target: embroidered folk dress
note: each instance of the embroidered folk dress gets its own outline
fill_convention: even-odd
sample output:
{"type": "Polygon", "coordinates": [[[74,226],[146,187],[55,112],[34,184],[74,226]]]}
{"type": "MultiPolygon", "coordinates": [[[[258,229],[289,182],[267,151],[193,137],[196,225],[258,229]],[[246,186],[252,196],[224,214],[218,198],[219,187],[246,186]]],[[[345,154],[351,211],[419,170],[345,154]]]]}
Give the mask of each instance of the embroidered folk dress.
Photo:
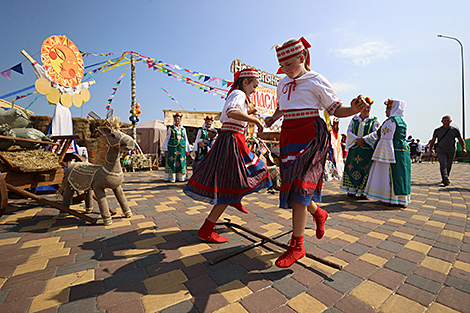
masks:
{"type": "Polygon", "coordinates": [[[263,161],[250,151],[246,143],[244,132],[248,123],[228,117],[228,112],[241,111],[247,114],[246,95],[242,90],[234,89],[227,98],[221,116],[222,128],[214,144],[207,154],[197,166],[183,192],[195,200],[207,202],[211,204],[228,204],[246,213],[240,201],[246,195],[268,187],[272,185],[267,168],[263,161]]]}
{"type": "Polygon", "coordinates": [[[330,82],[322,75],[314,71],[310,71],[295,80],[288,77],[282,78],[277,88],[277,96],[280,110],[283,111],[283,121],[281,131],[280,151],[281,157],[281,175],[280,208],[292,208],[292,202],[307,205],[312,201],[321,202],[321,193],[326,159],[330,145],[330,135],[323,119],[319,117],[319,110],[327,110],[331,116],[342,103],[338,98],[330,82]]]}
{"type": "Polygon", "coordinates": [[[372,156],[374,152],[373,147],[366,143],[362,146],[356,144],[355,139],[363,137],[377,131],[380,125],[377,117],[370,116],[363,120],[358,113],[350,122],[347,133],[346,148],[348,152],[347,158],[345,164],[341,189],[351,194],[355,194],[359,196],[364,195],[364,191],[372,162],[372,156]]]}
{"type": "Polygon", "coordinates": [[[185,181],[187,176],[186,157],[186,151],[189,151],[189,142],[187,138],[187,134],[185,129],[183,126],[177,127],[173,125],[168,128],[167,135],[162,147],[162,151],[168,151],[167,156],[165,162],[165,171],[164,180],[166,181],[175,182],[175,180],[181,181],[185,181]]]}
{"type": "Polygon", "coordinates": [[[402,117],[406,103],[400,100],[393,100],[394,102],[390,116],[379,129],[376,134],[372,134],[364,138],[366,142],[371,145],[377,143],[372,157],[373,163],[369,175],[364,193],[368,198],[390,204],[406,206],[410,203],[411,187],[411,166],[409,146],[406,142],[406,134],[407,126],[402,117]]]}

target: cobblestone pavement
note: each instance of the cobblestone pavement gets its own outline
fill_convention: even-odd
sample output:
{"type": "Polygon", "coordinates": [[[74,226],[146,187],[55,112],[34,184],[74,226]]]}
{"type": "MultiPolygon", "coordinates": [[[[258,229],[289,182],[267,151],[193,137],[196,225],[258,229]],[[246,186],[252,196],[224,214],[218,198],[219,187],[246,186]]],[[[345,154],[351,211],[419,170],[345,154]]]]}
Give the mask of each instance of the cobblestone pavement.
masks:
{"type": "MultiPolygon", "coordinates": [[[[306,230],[306,249],[316,256],[344,266],[342,271],[305,257],[288,269],[277,268],[273,263],[283,250],[272,244],[264,244],[215,265],[210,265],[209,261],[259,240],[243,232],[236,233],[222,225],[219,231],[230,239],[225,244],[209,244],[198,239],[195,234],[210,210],[209,205],[189,199],[182,191],[185,183],[165,184],[162,171],[126,173],[125,193],[135,215],[129,219],[122,218],[120,208],[112,226],[104,227],[100,219],[95,226],[73,217],[58,221],[58,211],[31,200],[10,198],[7,211],[0,219],[0,312],[179,312],[248,312],[252,313],[273,312],[345,312],[470,312],[470,165],[455,163],[451,176],[451,186],[445,187],[439,184],[438,164],[412,164],[412,203],[404,210],[370,201],[356,201],[340,192],[338,181],[325,183],[322,206],[330,213],[325,238],[317,240],[312,229],[306,230]]],[[[266,236],[274,236],[291,228],[290,211],[277,208],[279,196],[266,193],[248,195],[243,201],[250,214],[242,214],[231,207],[222,216],[266,236]]],[[[117,201],[108,193],[108,199],[112,208],[117,209],[117,201]]],[[[73,206],[78,210],[83,210],[83,204],[73,206]]],[[[307,225],[315,227],[310,219],[307,225]]],[[[287,242],[289,237],[278,239],[287,242]]]]}

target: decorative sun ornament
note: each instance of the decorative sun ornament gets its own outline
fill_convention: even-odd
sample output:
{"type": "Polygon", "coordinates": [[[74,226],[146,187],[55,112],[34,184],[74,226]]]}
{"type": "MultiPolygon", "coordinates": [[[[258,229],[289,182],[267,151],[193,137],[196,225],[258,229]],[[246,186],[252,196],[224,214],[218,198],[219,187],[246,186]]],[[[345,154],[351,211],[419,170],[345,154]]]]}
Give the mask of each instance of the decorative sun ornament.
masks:
{"type": "Polygon", "coordinates": [[[41,57],[43,66],[53,81],[63,86],[70,87],[76,86],[80,83],[84,73],[84,63],[80,52],[73,42],[65,36],[57,35],[47,38],[43,43],[41,50],[41,57]]]}

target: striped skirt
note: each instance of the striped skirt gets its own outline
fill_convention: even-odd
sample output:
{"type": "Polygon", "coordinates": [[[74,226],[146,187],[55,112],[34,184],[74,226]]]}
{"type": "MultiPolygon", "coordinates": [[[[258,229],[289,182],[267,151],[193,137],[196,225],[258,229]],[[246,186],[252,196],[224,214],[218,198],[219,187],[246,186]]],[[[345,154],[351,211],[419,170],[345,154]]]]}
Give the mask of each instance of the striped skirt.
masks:
{"type": "Polygon", "coordinates": [[[214,145],[207,155],[198,165],[188,183],[184,189],[184,193],[195,200],[202,201],[216,205],[217,204],[239,205],[240,200],[246,195],[272,186],[268,170],[263,161],[251,152],[247,146],[245,141],[245,137],[241,132],[226,131],[222,130],[214,145]]]}
{"type": "Polygon", "coordinates": [[[281,136],[281,173],[280,208],[292,208],[292,202],[300,204],[307,205],[312,201],[317,202],[321,202],[321,192],[326,161],[330,144],[330,137],[324,120],[317,116],[310,116],[299,118],[285,118],[282,125],[281,136]]]}

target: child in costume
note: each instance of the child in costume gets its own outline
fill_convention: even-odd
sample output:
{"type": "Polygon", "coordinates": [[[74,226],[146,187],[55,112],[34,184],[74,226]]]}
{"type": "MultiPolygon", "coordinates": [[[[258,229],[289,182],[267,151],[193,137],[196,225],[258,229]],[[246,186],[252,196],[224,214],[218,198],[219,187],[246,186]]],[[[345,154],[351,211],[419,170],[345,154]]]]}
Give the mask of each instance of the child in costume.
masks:
{"type": "Polygon", "coordinates": [[[407,125],[403,118],[406,105],[406,101],[389,99],[385,101],[386,107],[386,115],[388,118],[376,132],[364,137],[362,140],[357,139],[359,143],[363,141],[372,146],[376,146],[372,157],[373,163],[369,175],[364,193],[368,198],[390,204],[405,207],[410,203],[411,185],[411,169],[410,150],[406,140],[407,125]]]}
{"type": "Polygon", "coordinates": [[[366,199],[364,191],[372,162],[372,156],[374,151],[373,147],[367,144],[359,145],[355,142],[357,138],[361,138],[374,132],[380,127],[378,118],[370,115],[370,110],[373,103],[372,99],[366,97],[365,100],[369,105],[360,113],[353,117],[348,127],[346,145],[346,149],[348,149],[348,153],[345,165],[341,189],[347,192],[348,196],[353,197],[357,196],[362,199],[366,199]]]}
{"type": "Polygon", "coordinates": [[[346,117],[362,111],[366,104],[360,95],[351,101],[351,107],[344,107],[338,98],[330,82],[322,75],[310,70],[310,57],[308,49],[310,45],[304,37],[298,40],[291,40],[276,48],[278,60],[281,67],[277,74],[285,73],[286,77],[282,78],[277,88],[278,107],[273,116],[265,119],[267,128],[282,116],[284,118],[281,131],[281,177],[280,208],[292,208],[293,235],[287,251],[277,259],[276,266],[284,268],[289,267],[296,261],[306,255],[303,240],[308,211],[316,222],[316,235],[318,239],[322,238],[325,232],[324,225],[329,214],[319,207],[315,202],[321,201],[321,193],[325,164],[330,144],[330,136],[325,122],[319,115],[319,110],[327,110],[328,114],[340,117],[346,117]]]}
{"type": "Polygon", "coordinates": [[[186,131],[181,122],[183,115],[177,112],[177,113],[173,115],[174,120],[174,124],[168,128],[166,137],[161,150],[165,152],[165,171],[164,180],[170,182],[181,181],[185,181],[187,176],[186,158],[189,153],[189,143],[186,131]]]}
{"type": "Polygon", "coordinates": [[[214,145],[205,158],[200,162],[185,188],[184,193],[193,199],[210,203],[214,205],[208,216],[198,232],[198,237],[209,242],[221,243],[226,242],[227,238],[221,236],[214,231],[215,224],[229,204],[242,212],[247,213],[240,201],[246,195],[271,186],[268,170],[263,161],[250,151],[245,140],[244,132],[248,122],[257,124],[259,134],[263,132],[263,127],[260,121],[251,114],[256,114],[256,110],[248,110],[249,96],[254,93],[259,83],[258,70],[247,68],[235,73],[234,83],[228,94],[221,115],[222,128],[214,145]]]}

